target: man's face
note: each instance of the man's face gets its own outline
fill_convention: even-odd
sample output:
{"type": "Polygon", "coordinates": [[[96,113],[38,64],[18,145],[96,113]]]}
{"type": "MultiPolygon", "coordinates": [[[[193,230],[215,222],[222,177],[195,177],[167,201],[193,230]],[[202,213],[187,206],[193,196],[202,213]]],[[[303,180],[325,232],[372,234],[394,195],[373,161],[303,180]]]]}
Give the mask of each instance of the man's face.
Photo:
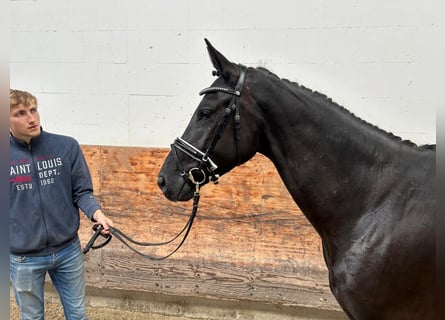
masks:
{"type": "Polygon", "coordinates": [[[37,109],[37,107],[34,103],[28,106],[21,105],[10,107],[10,131],[14,137],[25,142],[30,143],[31,139],[36,137],[40,135],[41,131],[40,124],[40,116],[37,109]]]}

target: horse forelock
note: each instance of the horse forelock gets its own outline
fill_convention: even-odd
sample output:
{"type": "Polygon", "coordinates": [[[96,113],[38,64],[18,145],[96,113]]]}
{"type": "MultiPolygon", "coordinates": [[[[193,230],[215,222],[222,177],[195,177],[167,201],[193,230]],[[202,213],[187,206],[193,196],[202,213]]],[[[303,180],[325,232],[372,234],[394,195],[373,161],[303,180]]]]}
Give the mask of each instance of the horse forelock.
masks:
{"type": "Polygon", "coordinates": [[[330,107],[335,108],[352,119],[357,121],[363,125],[380,133],[384,135],[393,141],[398,142],[404,145],[412,147],[417,148],[428,150],[436,150],[436,144],[419,145],[409,140],[405,140],[398,136],[390,132],[384,130],[375,125],[368,122],[357,116],[353,113],[344,107],[335,102],[331,98],[324,94],[315,90],[306,87],[296,82],[291,81],[287,79],[278,77],[278,76],[269,70],[263,67],[257,67],[256,70],[271,77],[277,81],[284,83],[292,92],[298,95],[304,94],[319,103],[326,105],[330,107]]]}

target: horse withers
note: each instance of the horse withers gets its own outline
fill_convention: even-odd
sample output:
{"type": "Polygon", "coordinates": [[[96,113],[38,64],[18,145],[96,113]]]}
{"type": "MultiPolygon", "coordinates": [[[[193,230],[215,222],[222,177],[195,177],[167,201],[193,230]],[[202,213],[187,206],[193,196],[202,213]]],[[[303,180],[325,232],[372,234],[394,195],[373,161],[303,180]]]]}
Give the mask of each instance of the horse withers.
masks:
{"type": "Polygon", "coordinates": [[[338,302],[350,319],[360,320],[367,319],[413,319],[424,320],[435,319],[435,214],[436,210],[435,187],[435,145],[419,146],[388,133],[358,118],[325,96],[295,83],[279,78],[265,68],[250,68],[230,62],[206,40],[208,50],[217,78],[210,87],[201,91],[203,97],[182,136],[176,139],[160,171],[158,183],[165,196],[171,201],[186,201],[191,199],[199,183],[200,187],[212,181],[216,183],[219,177],[252,158],[258,152],[269,158],[275,166],[292,197],[318,233],[322,241],[324,258],[328,269],[330,287],[338,302]]]}

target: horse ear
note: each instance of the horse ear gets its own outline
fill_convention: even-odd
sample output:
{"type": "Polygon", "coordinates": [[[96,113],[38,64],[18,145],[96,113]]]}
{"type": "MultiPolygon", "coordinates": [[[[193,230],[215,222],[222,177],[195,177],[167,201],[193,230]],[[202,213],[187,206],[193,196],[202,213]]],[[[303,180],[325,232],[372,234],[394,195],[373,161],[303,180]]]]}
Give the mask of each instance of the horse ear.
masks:
{"type": "Polygon", "coordinates": [[[217,73],[227,80],[230,81],[236,82],[238,69],[237,65],[231,62],[217,50],[213,47],[211,43],[205,37],[205,41],[207,45],[207,48],[211,61],[217,72],[217,73]]]}

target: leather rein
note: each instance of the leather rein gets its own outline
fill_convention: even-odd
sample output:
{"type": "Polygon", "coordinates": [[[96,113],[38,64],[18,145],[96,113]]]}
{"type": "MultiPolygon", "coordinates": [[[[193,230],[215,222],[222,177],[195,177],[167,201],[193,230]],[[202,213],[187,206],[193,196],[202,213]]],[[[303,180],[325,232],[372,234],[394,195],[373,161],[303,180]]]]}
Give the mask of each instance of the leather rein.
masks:
{"type": "Polygon", "coordinates": [[[237,152],[237,157],[239,157],[240,123],[239,106],[239,102],[247,70],[245,66],[239,65],[240,75],[235,88],[215,87],[209,87],[200,91],[199,95],[204,95],[209,93],[220,92],[232,95],[229,105],[224,111],[214,133],[209,146],[204,153],[180,137],[176,138],[171,147],[172,153],[175,158],[180,173],[187,183],[195,186],[192,211],[188,221],[180,232],[170,240],[162,242],[140,242],[133,239],[114,226],[109,228],[109,234],[102,234],[103,226],[99,224],[93,224],[93,235],[83,250],[84,254],[88,253],[90,249],[97,249],[102,248],[110,242],[113,236],[123,243],[127,247],[134,252],[147,259],[152,260],[162,260],[166,259],[178,251],[188,237],[198,210],[198,206],[200,195],[199,189],[201,184],[212,181],[217,184],[220,176],[216,173],[217,165],[210,158],[211,153],[222,135],[228,123],[229,118],[234,112],[236,146],[237,152]],[[182,239],[175,249],[168,254],[160,257],[146,254],[134,248],[133,245],[148,247],[155,247],[167,245],[178,239],[183,234],[182,239]],[[186,171],[179,159],[178,152],[179,151],[195,160],[199,163],[199,167],[194,167],[186,171]],[[94,244],[100,235],[106,239],[101,244],[97,245],[94,244]]]}

